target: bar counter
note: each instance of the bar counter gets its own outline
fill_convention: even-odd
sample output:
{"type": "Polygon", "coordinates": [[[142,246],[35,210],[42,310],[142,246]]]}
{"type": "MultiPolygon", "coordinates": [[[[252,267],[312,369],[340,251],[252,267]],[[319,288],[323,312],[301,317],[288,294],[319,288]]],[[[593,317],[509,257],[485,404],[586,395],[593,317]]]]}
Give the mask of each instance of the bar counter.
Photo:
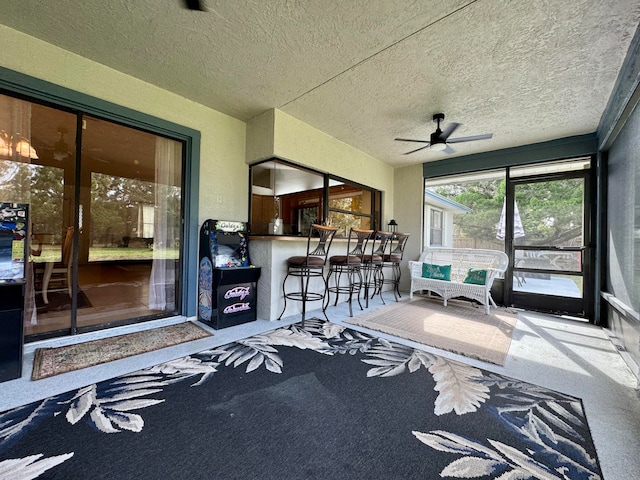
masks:
{"type": "MultiPolygon", "coordinates": [[[[262,274],[258,283],[257,315],[259,319],[272,320],[277,320],[284,306],[283,291],[283,281],[287,272],[286,260],[292,256],[305,256],[308,238],[304,236],[268,235],[253,235],[248,237],[252,265],[262,267],[262,274]]],[[[335,238],[330,248],[329,255],[345,255],[347,246],[347,239],[335,238]]],[[[286,311],[282,318],[302,312],[302,302],[288,301],[286,311]]],[[[309,283],[309,291],[322,291],[322,280],[318,278],[312,278],[309,283]]],[[[299,279],[292,276],[287,282],[287,291],[300,290],[299,279]]],[[[322,308],[322,301],[307,302],[307,313],[322,308]]],[[[345,301],[347,296],[342,296],[340,301],[345,301]]],[[[315,242],[312,238],[312,247],[315,242]]],[[[312,318],[309,314],[306,318],[312,318]]]]}

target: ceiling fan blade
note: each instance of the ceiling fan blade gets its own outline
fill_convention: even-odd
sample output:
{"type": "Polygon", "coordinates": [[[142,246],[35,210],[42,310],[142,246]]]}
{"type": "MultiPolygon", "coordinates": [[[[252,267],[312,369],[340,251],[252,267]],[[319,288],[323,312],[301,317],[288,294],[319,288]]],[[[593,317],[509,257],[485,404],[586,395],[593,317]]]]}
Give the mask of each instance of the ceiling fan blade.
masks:
{"type": "Polygon", "coordinates": [[[427,148],[429,147],[429,144],[428,144],[424,146],[414,150],[405,153],[402,155],[406,155],[414,153],[427,148]]]}
{"type": "Polygon", "coordinates": [[[492,134],[485,134],[481,135],[471,136],[465,137],[461,137],[447,140],[447,143],[457,143],[473,141],[481,140],[490,139],[492,138],[492,134]]]}
{"type": "Polygon", "coordinates": [[[393,140],[400,141],[414,142],[423,143],[430,143],[429,141],[425,140],[412,139],[402,138],[396,138],[393,140]]]}
{"type": "Polygon", "coordinates": [[[448,144],[445,149],[443,151],[444,153],[449,154],[455,153],[455,149],[451,148],[448,144]]]}
{"type": "Polygon", "coordinates": [[[453,122],[447,126],[445,130],[443,130],[440,136],[441,139],[447,140],[447,139],[461,124],[453,122]]]}
{"type": "Polygon", "coordinates": [[[205,10],[205,9],[202,1],[198,0],[183,0],[184,7],[190,10],[206,11],[205,10]]]}

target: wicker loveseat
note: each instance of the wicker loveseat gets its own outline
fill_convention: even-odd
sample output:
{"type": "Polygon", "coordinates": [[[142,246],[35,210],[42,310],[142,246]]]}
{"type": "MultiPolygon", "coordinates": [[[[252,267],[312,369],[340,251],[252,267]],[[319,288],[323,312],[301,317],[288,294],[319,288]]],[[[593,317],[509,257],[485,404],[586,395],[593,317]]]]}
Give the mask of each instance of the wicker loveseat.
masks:
{"type": "Polygon", "coordinates": [[[490,294],[491,287],[495,278],[506,271],[508,264],[508,257],[504,252],[493,250],[434,247],[424,249],[418,261],[408,261],[411,275],[411,281],[410,298],[413,298],[413,291],[423,291],[435,292],[443,298],[445,307],[449,298],[462,297],[478,301],[485,306],[485,313],[489,314],[491,304],[496,306],[490,294]]]}

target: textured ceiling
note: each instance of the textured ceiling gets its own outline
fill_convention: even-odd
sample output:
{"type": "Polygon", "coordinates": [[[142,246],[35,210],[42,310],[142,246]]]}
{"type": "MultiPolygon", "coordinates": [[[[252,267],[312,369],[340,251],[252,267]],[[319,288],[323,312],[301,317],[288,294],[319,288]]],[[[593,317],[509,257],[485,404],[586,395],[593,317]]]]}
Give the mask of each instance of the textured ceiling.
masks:
{"type": "Polygon", "coordinates": [[[421,0],[250,0],[204,1],[208,12],[186,11],[181,0],[19,0],[0,0],[0,23],[245,121],[274,107],[390,165],[398,166],[595,132],[640,19],[640,4],[635,0],[602,1],[598,0],[421,0]],[[436,112],[445,112],[445,126],[450,120],[463,124],[451,137],[494,133],[491,140],[456,144],[454,155],[426,150],[410,155],[402,154],[421,145],[393,141],[396,136],[427,139],[435,127],[430,117],[436,112]]]}

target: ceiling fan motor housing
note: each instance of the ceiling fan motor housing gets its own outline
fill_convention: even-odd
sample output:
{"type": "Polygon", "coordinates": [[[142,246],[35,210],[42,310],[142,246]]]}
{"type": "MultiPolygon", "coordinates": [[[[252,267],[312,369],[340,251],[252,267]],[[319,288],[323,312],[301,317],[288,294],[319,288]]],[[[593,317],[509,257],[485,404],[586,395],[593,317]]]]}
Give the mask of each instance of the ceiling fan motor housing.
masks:
{"type": "Polygon", "coordinates": [[[445,116],[444,113],[437,113],[433,115],[433,121],[437,123],[437,127],[435,131],[430,136],[430,143],[432,147],[438,144],[446,144],[446,139],[442,139],[442,131],[440,127],[440,122],[444,120],[445,116]]]}

